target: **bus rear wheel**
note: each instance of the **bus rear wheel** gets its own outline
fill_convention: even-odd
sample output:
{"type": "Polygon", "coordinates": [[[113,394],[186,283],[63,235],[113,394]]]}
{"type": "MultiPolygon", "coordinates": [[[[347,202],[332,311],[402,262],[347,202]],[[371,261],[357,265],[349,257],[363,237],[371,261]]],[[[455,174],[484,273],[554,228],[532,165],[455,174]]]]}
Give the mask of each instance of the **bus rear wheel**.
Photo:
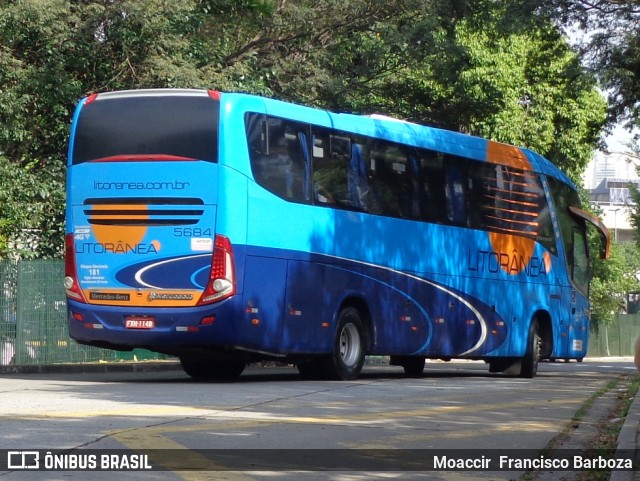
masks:
{"type": "Polygon", "coordinates": [[[342,380],[352,380],[357,378],[361,371],[364,364],[367,343],[363,321],[360,312],[354,307],[349,306],[342,309],[338,317],[338,325],[332,354],[325,361],[325,372],[328,378],[342,380]]]}
{"type": "Polygon", "coordinates": [[[201,380],[227,382],[234,381],[239,377],[246,367],[246,363],[242,361],[232,360],[207,360],[188,358],[180,358],[181,365],[184,371],[191,377],[197,380],[201,380]]]}

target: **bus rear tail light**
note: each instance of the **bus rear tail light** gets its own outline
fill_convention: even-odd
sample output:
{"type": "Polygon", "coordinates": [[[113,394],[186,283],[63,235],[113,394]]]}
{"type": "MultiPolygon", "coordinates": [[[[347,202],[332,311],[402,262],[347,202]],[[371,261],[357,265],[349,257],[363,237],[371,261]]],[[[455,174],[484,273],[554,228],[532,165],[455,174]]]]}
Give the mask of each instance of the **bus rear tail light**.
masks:
{"type": "Polygon", "coordinates": [[[208,283],[197,305],[204,305],[216,302],[226,299],[234,295],[236,291],[235,272],[233,253],[231,242],[226,236],[216,235],[214,245],[211,269],[208,283]]]}
{"type": "Polygon", "coordinates": [[[67,296],[70,298],[80,302],[86,303],[86,300],[78,282],[77,276],[76,259],[74,245],[74,238],[72,233],[70,233],[65,236],[65,269],[64,286],[67,296]]]}

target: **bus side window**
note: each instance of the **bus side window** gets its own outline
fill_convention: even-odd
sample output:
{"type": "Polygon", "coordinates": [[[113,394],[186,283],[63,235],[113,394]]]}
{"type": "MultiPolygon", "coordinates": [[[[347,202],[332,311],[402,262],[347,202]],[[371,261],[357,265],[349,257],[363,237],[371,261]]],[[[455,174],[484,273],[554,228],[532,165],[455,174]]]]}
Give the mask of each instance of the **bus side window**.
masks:
{"type": "Polygon", "coordinates": [[[284,134],[286,149],[285,155],[288,161],[285,173],[286,183],[286,189],[285,198],[293,200],[297,202],[303,202],[308,199],[306,193],[306,184],[308,164],[303,149],[306,147],[304,137],[301,133],[303,129],[301,125],[293,123],[286,125],[284,134]]]}
{"type": "Polygon", "coordinates": [[[483,162],[467,160],[468,182],[469,188],[467,193],[469,206],[468,213],[467,226],[474,229],[482,229],[486,227],[484,220],[487,209],[486,205],[489,201],[490,195],[487,191],[487,184],[495,177],[494,166],[483,162]]]}
{"type": "Polygon", "coordinates": [[[369,153],[370,161],[370,181],[373,191],[372,205],[370,207],[371,212],[401,218],[412,218],[413,194],[412,170],[407,153],[402,146],[391,142],[380,141],[375,143],[369,153]]]}
{"type": "Polygon", "coordinates": [[[307,127],[303,124],[256,114],[248,114],[246,121],[246,127],[252,171],[257,183],[271,192],[283,198],[297,202],[309,201],[306,189],[308,162],[304,153],[307,127]]]}
{"type": "Polygon", "coordinates": [[[549,205],[542,186],[541,184],[540,197],[540,206],[538,218],[538,236],[537,240],[541,243],[554,254],[557,254],[557,249],[549,205]]]}
{"type": "Polygon", "coordinates": [[[245,117],[245,129],[249,152],[253,168],[253,159],[268,149],[265,136],[266,118],[264,115],[249,113],[247,113],[245,117]]]}
{"type": "Polygon", "coordinates": [[[445,185],[446,207],[446,216],[447,222],[453,225],[466,225],[467,219],[467,211],[466,190],[465,186],[466,180],[461,162],[450,158],[445,165],[445,185]]]}
{"type": "Polygon", "coordinates": [[[348,193],[348,172],[351,155],[350,140],[333,134],[331,130],[320,128],[314,128],[312,132],[313,178],[313,190],[315,202],[319,204],[332,204],[349,208],[348,193]],[[349,148],[345,147],[349,143],[349,148]]]}
{"type": "Polygon", "coordinates": [[[348,175],[348,201],[351,207],[363,211],[367,210],[368,190],[367,171],[367,167],[364,155],[364,142],[359,143],[353,142],[351,149],[351,157],[349,162],[348,175]]]}
{"type": "Polygon", "coordinates": [[[419,162],[420,166],[420,174],[417,187],[420,191],[418,198],[420,202],[420,219],[427,222],[443,223],[445,217],[446,203],[445,193],[444,168],[443,163],[444,159],[444,155],[431,150],[420,150],[421,157],[419,162]]]}
{"type": "Polygon", "coordinates": [[[483,163],[471,161],[468,164],[470,171],[469,205],[475,207],[470,210],[468,227],[524,236],[538,241],[553,253],[557,252],[549,208],[540,176],[536,173],[490,162],[483,163]]]}

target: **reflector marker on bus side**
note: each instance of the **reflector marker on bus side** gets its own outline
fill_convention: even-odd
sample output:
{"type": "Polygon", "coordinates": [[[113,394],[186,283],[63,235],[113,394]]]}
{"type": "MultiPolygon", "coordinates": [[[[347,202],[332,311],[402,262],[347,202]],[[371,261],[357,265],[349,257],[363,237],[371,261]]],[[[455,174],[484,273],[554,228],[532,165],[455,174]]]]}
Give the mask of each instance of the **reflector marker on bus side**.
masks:
{"type": "Polygon", "coordinates": [[[102,324],[96,323],[84,323],[83,326],[88,329],[104,329],[104,327],[102,324]]]}
{"type": "Polygon", "coordinates": [[[179,332],[199,332],[199,327],[197,326],[176,326],[176,331],[179,332]]]}

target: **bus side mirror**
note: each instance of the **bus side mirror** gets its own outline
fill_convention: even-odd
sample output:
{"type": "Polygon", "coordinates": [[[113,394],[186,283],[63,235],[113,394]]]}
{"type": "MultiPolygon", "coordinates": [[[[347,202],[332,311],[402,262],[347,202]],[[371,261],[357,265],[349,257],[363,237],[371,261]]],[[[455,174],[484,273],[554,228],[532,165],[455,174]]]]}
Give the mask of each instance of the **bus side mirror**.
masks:
{"type": "Polygon", "coordinates": [[[598,233],[600,242],[599,245],[600,246],[599,253],[601,259],[608,259],[610,254],[610,236],[600,231],[598,233]]]}

